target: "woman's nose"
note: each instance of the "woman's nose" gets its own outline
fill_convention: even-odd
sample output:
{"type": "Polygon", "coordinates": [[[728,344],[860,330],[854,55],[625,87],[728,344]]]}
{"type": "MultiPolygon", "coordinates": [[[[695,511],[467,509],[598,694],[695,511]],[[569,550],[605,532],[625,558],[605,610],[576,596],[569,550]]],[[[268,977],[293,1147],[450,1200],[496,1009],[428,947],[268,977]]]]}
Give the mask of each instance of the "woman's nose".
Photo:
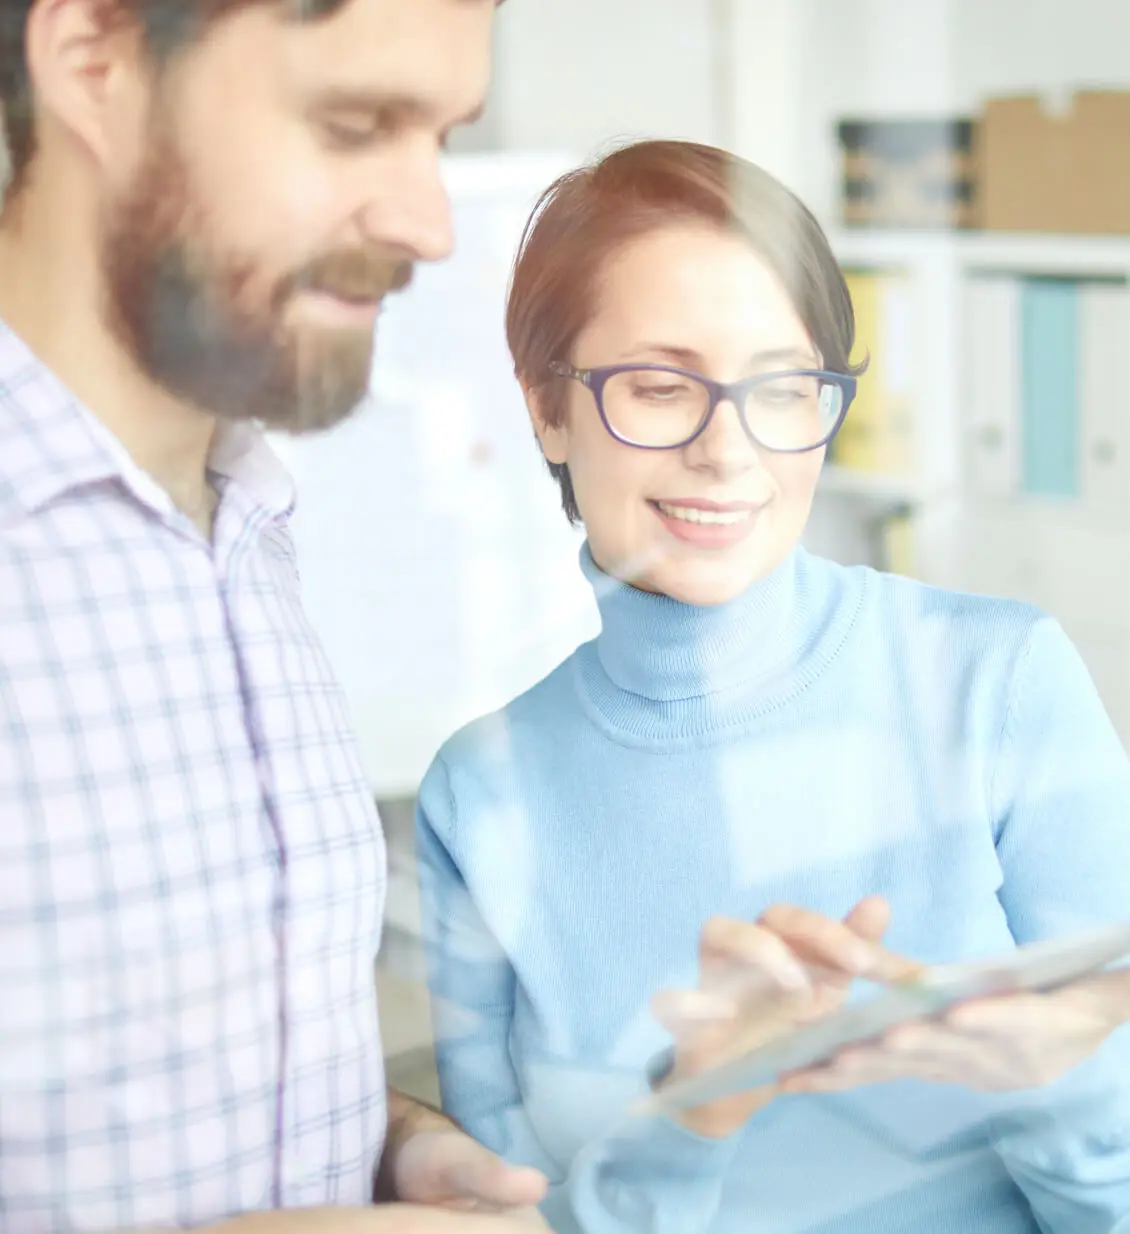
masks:
{"type": "Polygon", "coordinates": [[[718,474],[732,475],[762,467],[759,451],[744,427],[737,407],[731,399],[723,399],[716,406],[707,427],[687,448],[691,465],[706,468],[718,474]]]}

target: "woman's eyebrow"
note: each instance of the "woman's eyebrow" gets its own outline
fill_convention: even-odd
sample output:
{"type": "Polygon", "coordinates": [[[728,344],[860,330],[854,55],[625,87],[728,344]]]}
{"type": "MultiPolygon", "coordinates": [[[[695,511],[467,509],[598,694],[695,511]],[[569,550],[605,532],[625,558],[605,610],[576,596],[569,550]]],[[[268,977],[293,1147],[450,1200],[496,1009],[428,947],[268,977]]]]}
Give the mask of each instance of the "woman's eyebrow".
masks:
{"type": "MultiPolygon", "coordinates": [[[[694,349],[665,343],[651,342],[635,346],[623,354],[622,359],[629,360],[649,356],[660,356],[682,367],[696,369],[703,364],[703,355],[694,349]]],[[[814,352],[793,346],[787,346],[762,350],[751,355],[748,364],[759,366],[775,364],[805,368],[819,367],[818,359],[814,352]]]]}
{"type": "Polygon", "coordinates": [[[793,347],[785,347],[766,350],[754,354],[751,358],[751,363],[762,364],[774,364],[779,363],[793,365],[800,367],[818,367],[817,355],[810,351],[793,347]]]}
{"type": "Polygon", "coordinates": [[[628,360],[645,356],[661,356],[682,367],[692,368],[702,363],[703,356],[694,349],[670,344],[651,342],[636,345],[623,354],[623,359],[628,360]]]}

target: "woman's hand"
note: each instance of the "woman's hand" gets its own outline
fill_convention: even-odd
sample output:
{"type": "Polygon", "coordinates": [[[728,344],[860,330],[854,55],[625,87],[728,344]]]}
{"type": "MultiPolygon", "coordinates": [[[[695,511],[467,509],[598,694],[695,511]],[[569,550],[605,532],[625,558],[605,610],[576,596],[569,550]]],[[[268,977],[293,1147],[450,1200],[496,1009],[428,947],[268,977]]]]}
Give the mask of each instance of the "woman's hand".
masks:
{"type": "MultiPolygon", "coordinates": [[[[889,907],[881,898],[862,899],[842,922],[790,906],[775,906],[754,924],[715,918],[703,929],[700,951],[700,983],[696,991],[667,991],[656,997],[652,1010],[675,1039],[675,1065],[667,1080],[683,1079],[714,1067],[840,1008],[854,978],[887,983],[915,976],[923,967],[885,950],[880,944],[889,922],[889,907]]],[[[934,1020],[903,1025],[870,1044],[847,1048],[827,1063],[783,1078],[777,1084],[709,1103],[680,1115],[683,1124],[705,1136],[728,1136],[778,1094],[830,1092],[904,1079],[956,1084],[979,1091],[1006,1091],[1036,1087],[1054,1081],[1094,1054],[1113,1031],[1130,1020],[1130,969],[1082,979],[1053,993],[1010,995],[969,1001],[934,1020]]]]}
{"type": "MultiPolygon", "coordinates": [[[[792,906],[773,907],[754,924],[717,917],[706,924],[700,939],[700,982],[696,991],[665,991],[655,998],[652,1011],[675,1039],[675,1065],[667,1080],[674,1082],[714,1067],[840,1007],[854,978],[888,981],[919,971],[917,966],[886,951],[879,945],[889,922],[889,908],[884,900],[872,896],[858,903],[842,922],[792,906]]],[[[719,1100],[681,1114],[680,1121],[699,1134],[718,1138],[732,1133],[775,1096],[779,1088],[772,1086],[719,1100]]]]}
{"type": "Polygon", "coordinates": [[[1005,1091],[1037,1087],[1057,1079],[1094,1054],[1112,1032],[1130,1019],[1130,971],[1123,970],[1083,979],[1047,994],[1018,994],[973,1000],[954,1008],[939,1019],[901,1026],[871,1045],[849,1048],[825,1065],[786,1078],[779,1086],[781,1092],[827,1092],[907,1078],[954,1084],[981,1091],[1005,1091]]]}

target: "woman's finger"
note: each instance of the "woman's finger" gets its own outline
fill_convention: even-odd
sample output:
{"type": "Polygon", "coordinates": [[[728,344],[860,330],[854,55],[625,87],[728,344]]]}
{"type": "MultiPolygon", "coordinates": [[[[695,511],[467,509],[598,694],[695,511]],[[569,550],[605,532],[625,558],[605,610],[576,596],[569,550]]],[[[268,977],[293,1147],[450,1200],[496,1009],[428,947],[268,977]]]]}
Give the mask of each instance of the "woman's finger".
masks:
{"type": "Polygon", "coordinates": [[[844,925],[866,941],[880,943],[890,925],[891,911],[889,903],[881,896],[869,896],[862,899],[852,908],[844,919],[844,925]]]}
{"type": "Polygon", "coordinates": [[[916,1020],[902,1024],[886,1033],[872,1045],[864,1048],[878,1053],[891,1052],[901,1055],[922,1055],[946,1048],[955,1041],[964,1039],[953,1029],[936,1025],[926,1021],[916,1020]]]}
{"type": "Polygon", "coordinates": [[[958,1031],[982,1035],[1012,1036],[1019,1032],[1028,1032],[1035,1026],[1043,1032],[1049,1015],[1057,1018],[1055,1007],[1049,1007],[1041,995],[1019,994],[971,1000],[949,1009],[943,1021],[958,1031]]]}
{"type": "MultiPolygon", "coordinates": [[[[776,905],[765,912],[758,923],[775,935],[805,963],[825,966],[849,976],[868,977],[882,981],[894,981],[909,977],[921,971],[921,966],[885,950],[878,943],[860,935],[845,921],[840,921],[791,905],[776,905]]],[[[881,910],[867,903],[866,907],[858,906],[860,917],[870,924],[881,910]]]]}
{"type": "Polygon", "coordinates": [[[1092,1006],[1114,1026],[1130,1021],[1130,968],[1121,968],[1080,980],[1069,988],[1085,996],[1092,1006]]]}
{"type": "Polygon", "coordinates": [[[845,1091],[871,1084],[908,1077],[910,1069],[906,1060],[873,1060],[868,1057],[854,1060],[838,1060],[822,1067],[801,1071],[783,1079],[779,1086],[780,1093],[828,1093],[845,1091]]]}
{"type": "Polygon", "coordinates": [[[1101,1038],[1118,1026],[1110,1018],[1100,996],[1090,989],[1072,986],[1051,994],[1020,994],[973,1000],[952,1009],[945,1016],[945,1023],[962,1032],[1008,1039],[1032,1039],[1065,1040],[1083,1036],[1101,1038]]]}
{"type": "Polygon", "coordinates": [[[1018,996],[974,1002],[951,1012],[946,1020],[911,1024],[892,1031],[878,1043],[845,1049],[827,1064],[788,1076],[780,1085],[783,1092],[836,1092],[860,1086],[907,1078],[959,1085],[982,1091],[1003,1091],[1036,1087],[1053,1081],[1094,1052],[1104,1036],[1104,1023],[1067,1005],[1052,1006],[1053,996],[1018,996]]]}
{"type": "Polygon", "coordinates": [[[854,1075],[865,1069],[872,1082],[904,1077],[960,1085],[981,1090],[996,1091],[1043,1083],[1056,1069],[1049,1064],[1049,1055],[1058,1053],[1060,1042],[1050,1037],[1044,1042],[1025,1038],[960,1032],[943,1022],[920,1022],[894,1030],[873,1046],[847,1051],[835,1061],[854,1075]]]}
{"type": "Polygon", "coordinates": [[[713,918],[702,930],[700,952],[705,984],[741,985],[743,978],[755,984],[762,974],[782,991],[801,991],[810,987],[809,977],[804,965],[788,944],[770,930],[760,925],[726,918],[713,918]]]}
{"type": "Polygon", "coordinates": [[[821,1067],[798,1072],[784,1080],[780,1086],[782,1092],[838,1092],[864,1086],[914,1078],[932,1082],[963,1082],[969,1075],[967,1061],[958,1056],[938,1055],[932,1052],[916,1053],[901,1053],[879,1047],[861,1047],[843,1053],[821,1067]]]}
{"type": "Polygon", "coordinates": [[[705,1025],[730,1023],[736,1017],[738,1009],[734,1001],[721,995],[702,991],[667,990],[656,994],[651,1003],[652,1014],[665,1029],[676,1037],[691,1028],[705,1025]]]}

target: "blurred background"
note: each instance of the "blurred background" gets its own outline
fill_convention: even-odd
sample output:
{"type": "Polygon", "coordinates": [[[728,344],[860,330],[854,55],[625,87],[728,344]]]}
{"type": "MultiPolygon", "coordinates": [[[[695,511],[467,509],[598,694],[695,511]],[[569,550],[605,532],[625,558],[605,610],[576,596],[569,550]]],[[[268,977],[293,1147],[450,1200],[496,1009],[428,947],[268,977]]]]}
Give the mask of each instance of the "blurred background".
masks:
{"type": "Polygon", "coordinates": [[[949,586],[1028,599],[1058,616],[1083,653],[1118,731],[1130,742],[1130,220],[1130,4],[1125,0],[511,0],[499,13],[494,89],[483,121],[455,137],[446,172],[455,207],[458,254],[442,267],[424,270],[380,321],[373,407],[325,440],[278,442],[300,485],[297,532],[306,602],[348,693],[390,840],[391,886],[381,977],[391,1077],[414,1092],[433,1092],[411,859],[413,791],[436,749],[454,729],[534,683],[596,628],[591,596],[576,567],[579,535],[567,526],[535,447],[506,351],[501,320],[510,263],[529,207],[557,173],[629,137],[682,136],[728,147],[777,174],[809,204],[829,233],[854,292],[861,343],[873,363],[826,469],[807,539],[814,550],[949,586]]]}

